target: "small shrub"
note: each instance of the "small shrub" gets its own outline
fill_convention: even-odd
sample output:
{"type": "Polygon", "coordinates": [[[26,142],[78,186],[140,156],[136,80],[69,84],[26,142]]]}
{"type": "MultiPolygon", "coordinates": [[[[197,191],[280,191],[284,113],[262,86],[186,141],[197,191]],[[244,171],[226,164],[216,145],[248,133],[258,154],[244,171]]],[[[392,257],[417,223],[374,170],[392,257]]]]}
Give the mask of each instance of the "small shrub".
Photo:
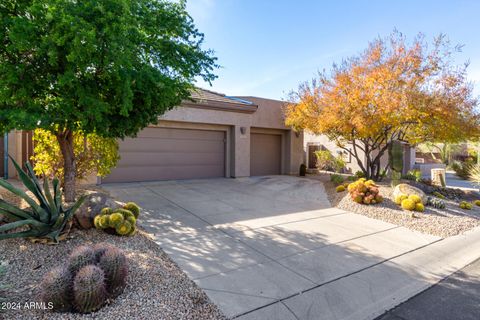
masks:
{"type": "Polygon", "coordinates": [[[417,169],[413,169],[415,170],[410,170],[406,175],[402,175],[402,179],[414,181],[418,182],[421,181],[422,177],[421,171],[417,169]]]}
{"type": "Polygon", "coordinates": [[[347,179],[349,181],[356,181],[358,178],[355,176],[348,176],[347,179]]]}
{"type": "Polygon", "coordinates": [[[474,201],[475,205],[480,206],[480,200],[476,200],[474,201]]]}
{"type": "Polygon", "coordinates": [[[480,165],[478,164],[473,164],[475,165],[471,165],[469,169],[468,176],[469,180],[470,180],[475,184],[478,186],[480,185],[480,165]]]}
{"type": "Polygon", "coordinates": [[[344,192],[346,190],[344,185],[341,185],[336,187],[336,191],[337,193],[342,192],[344,192]]]}
{"type": "Polygon", "coordinates": [[[335,185],[339,185],[343,183],[344,181],[344,180],[343,176],[337,174],[333,174],[331,175],[330,176],[330,181],[334,183],[335,185]]]}
{"type": "Polygon", "coordinates": [[[432,193],[434,196],[440,199],[444,200],[446,197],[444,195],[437,191],[436,191],[432,193]]]}
{"type": "Polygon", "coordinates": [[[404,199],[401,203],[401,207],[405,210],[411,211],[415,210],[416,206],[416,204],[413,200],[409,199],[404,199]]]}
{"type": "Polygon", "coordinates": [[[461,201],[459,204],[459,207],[462,209],[467,210],[471,210],[473,207],[474,206],[470,203],[465,201],[461,201]]]}
{"type": "Polygon", "coordinates": [[[333,171],[334,167],[334,163],[335,159],[331,152],[327,150],[319,150],[315,152],[316,158],[317,158],[316,165],[319,170],[322,170],[333,171]]]}
{"type": "Polygon", "coordinates": [[[451,168],[455,171],[456,175],[460,177],[460,178],[467,179],[469,178],[470,172],[472,170],[473,162],[469,161],[462,162],[458,161],[454,161],[451,166],[451,168]]]}
{"type": "Polygon", "coordinates": [[[343,159],[340,155],[336,157],[328,150],[320,150],[315,152],[315,153],[317,160],[316,165],[319,170],[322,170],[338,172],[342,172],[346,165],[344,160],[343,159]]]}
{"type": "Polygon", "coordinates": [[[378,186],[376,185],[374,181],[370,180],[367,181],[365,178],[361,178],[358,180],[348,185],[348,190],[352,200],[357,203],[361,204],[365,204],[367,205],[379,203],[383,201],[383,197],[380,195],[378,186]]]}
{"type": "Polygon", "coordinates": [[[354,175],[356,178],[356,179],[365,178],[365,173],[361,171],[356,171],[354,175]]]}

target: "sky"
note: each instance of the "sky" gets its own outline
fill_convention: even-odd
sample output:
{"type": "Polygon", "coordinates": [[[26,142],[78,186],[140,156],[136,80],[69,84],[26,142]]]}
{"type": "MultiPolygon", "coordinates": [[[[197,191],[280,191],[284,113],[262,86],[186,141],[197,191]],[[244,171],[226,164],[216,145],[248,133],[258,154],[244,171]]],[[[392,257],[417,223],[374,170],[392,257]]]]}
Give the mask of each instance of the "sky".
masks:
{"type": "Polygon", "coordinates": [[[188,0],[187,9],[199,30],[205,34],[204,48],[209,48],[214,50],[221,68],[215,71],[218,77],[211,85],[198,80],[198,86],[232,96],[239,95],[255,96],[276,99],[285,99],[290,91],[296,89],[301,82],[311,80],[319,70],[330,70],[333,63],[357,54],[364,50],[370,41],[378,37],[388,36],[395,28],[411,40],[421,31],[430,40],[441,33],[446,34],[453,45],[460,44],[464,45],[462,52],[455,55],[458,65],[470,60],[467,78],[475,83],[474,95],[480,95],[480,0],[438,0],[434,1],[386,0],[246,0],[188,0]]]}

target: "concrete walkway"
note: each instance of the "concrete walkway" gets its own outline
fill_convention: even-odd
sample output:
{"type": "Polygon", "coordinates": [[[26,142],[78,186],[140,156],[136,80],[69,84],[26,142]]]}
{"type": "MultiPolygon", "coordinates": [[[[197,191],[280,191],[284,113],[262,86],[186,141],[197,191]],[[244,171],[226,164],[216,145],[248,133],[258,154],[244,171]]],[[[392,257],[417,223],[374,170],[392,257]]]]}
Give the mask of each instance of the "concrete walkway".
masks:
{"type": "Polygon", "coordinates": [[[317,181],[285,176],[254,178],[201,180],[105,185],[105,189],[120,199],[138,202],[144,210],[139,222],[172,259],[194,280],[229,318],[249,319],[373,319],[479,257],[480,253],[480,231],[445,240],[411,231],[407,229],[331,207],[322,184],[317,181]]]}

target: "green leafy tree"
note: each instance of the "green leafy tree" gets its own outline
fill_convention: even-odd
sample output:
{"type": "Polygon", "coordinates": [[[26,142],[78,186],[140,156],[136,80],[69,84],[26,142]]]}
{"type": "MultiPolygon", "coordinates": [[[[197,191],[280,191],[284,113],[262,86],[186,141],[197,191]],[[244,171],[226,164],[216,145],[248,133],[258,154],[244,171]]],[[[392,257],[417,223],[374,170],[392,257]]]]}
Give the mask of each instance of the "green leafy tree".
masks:
{"type": "Polygon", "coordinates": [[[64,162],[64,188],[66,201],[73,201],[75,197],[75,183],[76,161],[74,149],[74,132],[94,133],[101,137],[122,138],[135,135],[138,131],[152,123],[156,123],[159,115],[172,108],[189,98],[195,79],[199,77],[210,83],[215,77],[213,71],[217,66],[212,50],[202,50],[203,34],[198,31],[186,10],[186,1],[142,0],[5,0],[0,2],[0,116],[0,131],[7,132],[13,129],[26,130],[40,128],[50,131],[57,139],[64,162]]]}
{"type": "MultiPolygon", "coordinates": [[[[78,131],[73,133],[74,152],[74,156],[76,160],[76,170],[75,175],[76,179],[84,179],[93,174],[103,177],[110,173],[111,168],[115,167],[119,159],[118,150],[118,143],[116,139],[101,137],[93,133],[89,134],[84,134],[78,131]]],[[[64,171],[63,165],[64,161],[57,139],[50,131],[42,129],[35,129],[33,137],[35,146],[32,158],[34,165],[34,172],[39,175],[54,176],[63,181],[64,171]]]]}

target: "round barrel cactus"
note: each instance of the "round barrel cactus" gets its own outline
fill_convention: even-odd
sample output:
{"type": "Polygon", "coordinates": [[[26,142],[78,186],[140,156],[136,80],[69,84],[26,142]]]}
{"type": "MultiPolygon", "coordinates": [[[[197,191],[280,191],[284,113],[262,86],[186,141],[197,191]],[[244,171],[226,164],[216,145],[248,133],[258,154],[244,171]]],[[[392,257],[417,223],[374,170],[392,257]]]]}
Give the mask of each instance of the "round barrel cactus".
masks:
{"type": "Polygon", "coordinates": [[[107,293],[105,279],[105,274],[103,270],[97,266],[93,265],[87,265],[80,269],[74,279],[73,288],[74,299],[73,299],[75,308],[78,312],[87,313],[100,309],[105,302],[107,297],[107,293]]]}
{"type": "Polygon", "coordinates": [[[40,300],[46,303],[46,304],[51,303],[53,304],[53,310],[58,311],[67,311],[71,309],[72,281],[72,275],[66,266],[61,266],[51,270],[44,276],[43,280],[40,285],[40,300]]]}
{"type": "Polygon", "coordinates": [[[117,296],[122,293],[126,285],[128,272],[128,268],[126,256],[124,254],[119,248],[112,247],[107,250],[104,253],[99,259],[98,266],[104,271],[107,285],[107,290],[111,296],[117,296]]]}
{"type": "Polygon", "coordinates": [[[68,268],[70,272],[71,272],[73,276],[83,267],[90,264],[94,264],[96,261],[95,252],[91,247],[85,246],[79,246],[72,251],[68,259],[68,268]]]}
{"type": "Polygon", "coordinates": [[[114,246],[109,244],[105,242],[101,242],[94,245],[93,248],[95,255],[95,259],[97,263],[100,259],[101,256],[108,250],[112,248],[116,248],[114,246]]]}
{"type": "Polygon", "coordinates": [[[134,214],[135,218],[138,218],[140,212],[140,208],[136,203],[132,202],[128,202],[122,207],[125,209],[130,211],[134,214]]]}

